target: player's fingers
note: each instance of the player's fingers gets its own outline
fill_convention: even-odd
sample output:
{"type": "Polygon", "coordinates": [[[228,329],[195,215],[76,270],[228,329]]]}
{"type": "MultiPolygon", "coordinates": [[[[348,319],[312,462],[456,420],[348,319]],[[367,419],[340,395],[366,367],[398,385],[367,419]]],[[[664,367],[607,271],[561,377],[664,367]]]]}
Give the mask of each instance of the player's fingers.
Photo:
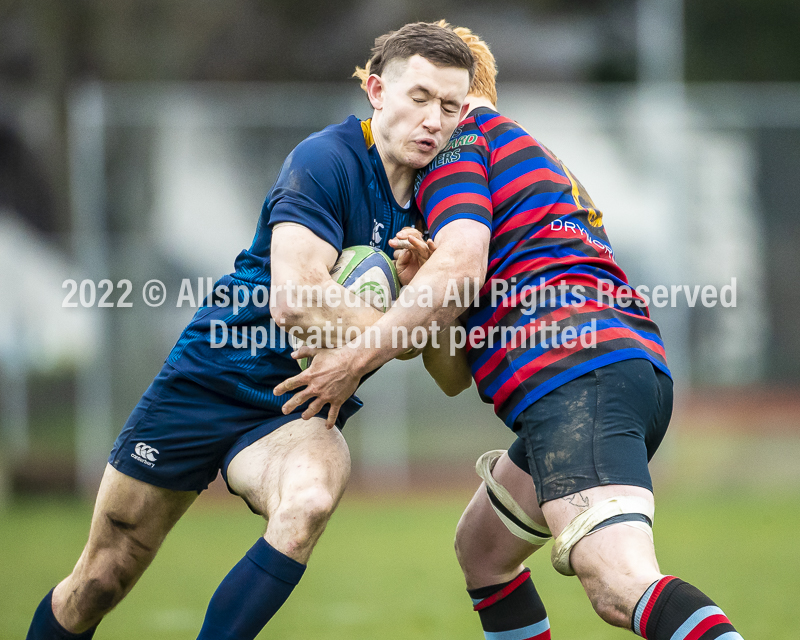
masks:
{"type": "Polygon", "coordinates": [[[409,236],[409,243],[415,248],[419,251],[425,252],[429,252],[429,248],[426,242],[421,237],[413,236],[409,236]]]}
{"type": "Polygon", "coordinates": [[[292,357],[297,360],[307,357],[312,358],[317,354],[318,350],[317,348],[306,345],[303,345],[291,353],[292,357]]]}
{"type": "Polygon", "coordinates": [[[326,427],[331,430],[336,424],[336,420],[339,414],[340,406],[335,404],[331,404],[326,423],[326,427]]]}
{"type": "Polygon", "coordinates": [[[414,237],[409,238],[412,247],[411,251],[412,251],[420,265],[424,264],[430,257],[430,251],[426,243],[421,240],[414,237]]]}
{"type": "Polygon", "coordinates": [[[413,227],[406,227],[398,231],[393,240],[404,240],[412,236],[417,236],[421,237],[422,233],[417,229],[413,227]]]}
{"type": "Polygon", "coordinates": [[[278,384],[273,390],[273,394],[276,396],[284,395],[283,394],[308,384],[307,375],[306,371],[287,379],[278,384]]]}
{"type": "Polygon", "coordinates": [[[315,416],[321,412],[326,402],[320,398],[316,398],[303,413],[303,418],[307,420],[315,416]]]}
{"type": "Polygon", "coordinates": [[[287,415],[296,411],[296,409],[315,395],[307,388],[292,396],[282,407],[282,411],[284,415],[287,415]]]}
{"type": "Polygon", "coordinates": [[[434,241],[428,238],[427,243],[428,247],[432,254],[436,249],[436,245],[434,241]]]}

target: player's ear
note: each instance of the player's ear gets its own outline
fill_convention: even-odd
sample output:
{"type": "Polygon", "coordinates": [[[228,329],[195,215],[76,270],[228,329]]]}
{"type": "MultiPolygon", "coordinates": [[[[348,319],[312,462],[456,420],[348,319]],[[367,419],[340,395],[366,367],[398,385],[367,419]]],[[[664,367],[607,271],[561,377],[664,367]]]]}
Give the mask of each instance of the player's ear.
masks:
{"type": "Polygon", "coordinates": [[[379,76],[375,74],[371,74],[367,79],[366,86],[367,95],[370,102],[374,109],[380,110],[383,106],[385,86],[384,85],[384,80],[379,76]]]}
{"type": "Polygon", "coordinates": [[[469,112],[470,110],[469,96],[462,105],[460,114],[459,119],[459,121],[463,120],[469,112]]]}

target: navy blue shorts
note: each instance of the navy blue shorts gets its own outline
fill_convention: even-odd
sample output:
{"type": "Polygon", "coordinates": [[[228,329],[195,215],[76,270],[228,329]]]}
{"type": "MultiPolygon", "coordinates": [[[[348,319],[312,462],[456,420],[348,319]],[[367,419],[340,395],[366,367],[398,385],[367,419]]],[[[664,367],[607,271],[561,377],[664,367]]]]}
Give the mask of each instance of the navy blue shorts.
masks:
{"type": "Polygon", "coordinates": [[[620,484],[638,486],[653,491],[648,464],[665,435],[671,416],[673,399],[672,380],[645,359],[629,359],[596,369],[551,391],[522,412],[513,426],[518,437],[509,450],[509,456],[516,465],[531,476],[535,484],[539,504],[601,485],[620,484]]]}
{"type": "Polygon", "coordinates": [[[109,463],[124,474],[159,487],[175,490],[201,492],[214,480],[221,469],[227,483],[227,468],[232,459],[243,449],[287,423],[301,418],[300,412],[287,415],[277,414],[211,390],[191,380],[169,364],[165,364],[132,412],[116,441],[109,457],[109,463]]]}

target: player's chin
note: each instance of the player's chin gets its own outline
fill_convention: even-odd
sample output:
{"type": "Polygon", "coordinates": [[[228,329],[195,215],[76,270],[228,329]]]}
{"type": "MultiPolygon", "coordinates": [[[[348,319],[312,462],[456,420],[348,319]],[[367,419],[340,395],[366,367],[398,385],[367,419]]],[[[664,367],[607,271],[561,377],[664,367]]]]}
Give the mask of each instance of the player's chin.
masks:
{"type": "Polygon", "coordinates": [[[431,151],[416,151],[408,155],[406,164],[415,169],[421,169],[427,166],[436,156],[437,151],[434,147],[431,151]]]}

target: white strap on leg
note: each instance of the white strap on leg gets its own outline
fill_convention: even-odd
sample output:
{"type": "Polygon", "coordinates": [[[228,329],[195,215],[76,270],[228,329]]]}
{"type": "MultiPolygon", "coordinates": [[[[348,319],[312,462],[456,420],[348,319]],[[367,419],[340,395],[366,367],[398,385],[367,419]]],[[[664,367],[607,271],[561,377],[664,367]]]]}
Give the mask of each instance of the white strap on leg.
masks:
{"type": "MultiPolygon", "coordinates": [[[[551,555],[551,561],[555,569],[560,573],[566,576],[576,575],[570,563],[569,557],[572,549],[578,541],[591,533],[593,528],[612,517],[625,514],[643,514],[653,523],[654,508],[651,502],[641,497],[629,496],[619,496],[602,501],[582,512],[573,519],[555,540],[551,555]]],[[[647,533],[652,541],[652,527],[641,521],[626,521],[618,523],[637,528],[647,533]]]]}
{"type": "Polygon", "coordinates": [[[491,473],[498,460],[506,451],[502,450],[494,450],[481,455],[476,464],[476,472],[484,481],[487,487],[497,499],[519,522],[519,524],[502,511],[490,500],[493,509],[512,534],[534,545],[542,546],[552,537],[549,529],[533,521],[514,499],[506,489],[494,479],[491,473]],[[524,525],[529,531],[519,525],[524,525]]]}

